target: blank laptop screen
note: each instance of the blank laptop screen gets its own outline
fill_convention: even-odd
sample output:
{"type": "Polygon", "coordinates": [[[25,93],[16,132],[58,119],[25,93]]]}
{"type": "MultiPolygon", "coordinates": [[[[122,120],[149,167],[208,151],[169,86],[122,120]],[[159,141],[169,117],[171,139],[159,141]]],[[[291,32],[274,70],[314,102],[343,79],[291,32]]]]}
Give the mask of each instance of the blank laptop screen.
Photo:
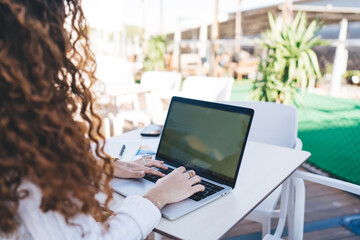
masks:
{"type": "MultiPolygon", "coordinates": [[[[182,165],[188,168],[194,169],[196,172],[214,180],[222,180],[229,183],[234,183],[247,137],[252,117],[251,112],[247,111],[242,112],[220,109],[183,102],[176,101],[172,101],[157,153],[157,157],[171,162],[178,166],[182,165]]],[[[221,104],[215,104],[213,105],[225,106],[221,104]]],[[[238,109],[236,107],[231,108],[238,109]]]]}

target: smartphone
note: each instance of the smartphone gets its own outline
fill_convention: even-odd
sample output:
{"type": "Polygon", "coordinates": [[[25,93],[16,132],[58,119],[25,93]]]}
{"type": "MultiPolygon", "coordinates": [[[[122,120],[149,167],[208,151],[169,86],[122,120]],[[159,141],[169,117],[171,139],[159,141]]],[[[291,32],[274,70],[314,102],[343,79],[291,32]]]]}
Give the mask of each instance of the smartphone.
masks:
{"type": "Polygon", "coordinates": [[[150,125],[149,125],[142,130],[141,135],[142,136],[148,136],[150,137],[159,136],[162,130],[163,126],[159,125],[152,124],[150,125]]]}

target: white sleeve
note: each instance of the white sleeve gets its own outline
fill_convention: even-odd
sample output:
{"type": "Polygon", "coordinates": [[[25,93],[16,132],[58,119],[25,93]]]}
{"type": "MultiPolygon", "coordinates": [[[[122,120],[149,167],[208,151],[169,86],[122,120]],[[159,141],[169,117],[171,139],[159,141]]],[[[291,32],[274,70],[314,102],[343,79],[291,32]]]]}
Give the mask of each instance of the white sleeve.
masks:
{"type": "Polygon", "coordinates": [[[156,206],[148,200],[142,197],[136,196],[130,196],[125,199],[123,203],[119,209],[115,211],[116,215],[110,221],[110,229],[108,234],[114,234],[112,239],[143,239],[147,237],[147,236],[159,222],[161,217],[160,212],[156,206]],[[122,226],[126,226],[127,229],[121,229],[121,233],[125,230],[128,234],[123,235],[123,238],[117,238],[119,229],[122,226]]]}
{"type": "Polygon", "coordinates": [[[120,207],[114,211],[114,215],[109,220],[109,228],[106,232],[100,223],[97,223],[90,215],[80,214],[70,220],[72,225],[67,224],[64,217],[57,212],[51,211],[45,213],[41,211],[40,207],[41,197],[41,193],[37,186],[27,182],[27,184],[22,184],[21,188],[29,190],[30,195],[26,198],[20,201],[20,205],[18,210],[18,214],[21,222],[26,228],[32,237],[37,240],[64,240],[89,239],[93,240],[102,239],[108,240],[115,239],[144,239],[160,221],[161,216],[160,212],[155,205],[148,200],[138,196],[131,196],[125,199],[120,207]]]}

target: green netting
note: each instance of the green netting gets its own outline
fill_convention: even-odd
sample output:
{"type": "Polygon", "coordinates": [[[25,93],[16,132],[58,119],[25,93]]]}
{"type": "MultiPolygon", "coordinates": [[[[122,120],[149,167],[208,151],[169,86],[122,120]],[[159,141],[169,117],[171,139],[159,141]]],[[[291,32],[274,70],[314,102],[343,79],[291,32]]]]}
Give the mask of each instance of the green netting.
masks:
{"type": "MultiPolygon", "coordinates": [[[[299,123],[298,137],[303,141],[303,149],[311,152],[312,156],[308,161],[327,172],[340,178],[355,183],[360,184],[360,100],[343,99],[306,93],[302,95],[304,103],[304,107],[298,111],[299,123]]],[[[231,97],[232,100],[246,100],[252,85],[247,82],[234,85],[231,97]]]]}

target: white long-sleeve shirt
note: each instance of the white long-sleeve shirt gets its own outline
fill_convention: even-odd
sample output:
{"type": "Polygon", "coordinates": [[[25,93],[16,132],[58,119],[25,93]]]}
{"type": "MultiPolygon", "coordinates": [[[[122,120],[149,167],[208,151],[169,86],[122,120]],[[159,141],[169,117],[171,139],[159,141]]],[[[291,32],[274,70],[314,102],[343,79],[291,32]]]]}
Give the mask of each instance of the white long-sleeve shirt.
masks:
{"type": "Polygon", "coordinates": [[[125,240],[140,239],[144,239],[160,221],[161,216],[160,212],[155,205],[148,200],[138,196],[133,196],[127,197],[119,208],[114,211],[115,215],[109,220],[110,229],[106,232],[101,224],[95,221],[90,215],[80,214],[70,220],[75,224],[79,225],[82,227],[67,224],[64,217],[59,213],[53,211],[49,211],[45,213],[40,209],[40,205],[42,196],[40,189],[35,185],[29,182],[24,182],[18,189],[27,189],[29,192],[29,196],[20,201],[18,212],[19,222],[20,224],[18,233],[13,235],[10,239],[24,239],[47,240],[66,240],[89,239],[93,240],[102,239],[120,239],[125,240]],[[84,232],[84,237],[81,236],[84,232]]]}

